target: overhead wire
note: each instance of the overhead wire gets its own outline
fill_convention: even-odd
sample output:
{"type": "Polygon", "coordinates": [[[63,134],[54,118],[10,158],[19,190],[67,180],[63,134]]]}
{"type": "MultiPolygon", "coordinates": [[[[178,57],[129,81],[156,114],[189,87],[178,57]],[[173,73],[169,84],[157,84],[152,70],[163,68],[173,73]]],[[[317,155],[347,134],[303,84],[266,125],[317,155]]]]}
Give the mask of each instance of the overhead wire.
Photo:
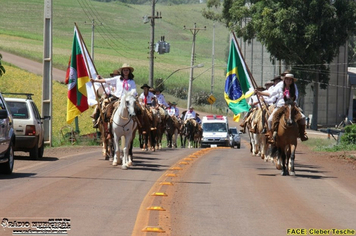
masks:
{"type": "Polygon", "coordinates": [[[96,11],[94,6],[90,4],[89,4],[87,0],[77,0],[85,15],[87,16],[88,20],[96,20],[101,23],[102,28],[101,26],[96,28],[98,33],[108,46],[118,54],[122,56],[129,54],[130,55],[134,55],[123,49],[128,48],[130,49],[129,44],[129,43],[125,44],[122,42],[126,40],[119,41],[112,40],[118,38],[119,38],[123,39],[118,35],[113,35],[112,30],[108,30],[107,28],[112,29],[109,25],[105,23],[105,19],[104,21],[100,16],[100,14],[96,11]],[[120,47],[117,42],[118,42],[122,45],[120,47]],[[119,47],[122,50],[118,50],[119,47]]]}

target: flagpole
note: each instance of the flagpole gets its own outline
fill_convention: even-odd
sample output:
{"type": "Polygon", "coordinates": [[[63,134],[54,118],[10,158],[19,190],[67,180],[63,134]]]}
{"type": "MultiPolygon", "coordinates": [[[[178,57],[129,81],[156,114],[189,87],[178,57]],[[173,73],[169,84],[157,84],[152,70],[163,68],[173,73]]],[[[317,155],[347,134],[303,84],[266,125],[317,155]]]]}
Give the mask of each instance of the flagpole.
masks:
{"type": "MultiPolygon", "coordinates": [[[[90,82],[92,83],[92,87],[94,91],[95,97],[97,102],[97,106],[99,110],[100,114],[101,121],[105,120],[104,119],[104,115],[101,110],[100,105],[99,97],[96,90],[95,89],[94,82],[90,82]]],[[[82,36],[76,23],[74,23],[76,28],[76,30],[80,39],[80,42],[83,49],[85,48],[86,51],[81,53],[87,53],[88,51],[87,47],[86,46],[82,36]]],[[[91,61],[91,63],[93,66],[96,74],[98,74],[95,66],[93,62],[94,61],[91,61]]],[[[88,65],[87,58],[88,57],[84,56],[86,63],[86,65],[88,65]]],[[[90,70],[88,70],[89,73],[91,78],[93,77],[90,70]]],[[[105,93],[106,93],[105,89],[102,84],[102,86],[105,93]]],[[[92,60],[91,58],[91,57],[89,54],[89,59],[92,60]]],[[[97,79],[95,78],[94,78],[92,79],[97,79]]]]}
{"type": "MultiPolygon", "coordinates": [[[[87,53],[88,51],[88,50],[82,36],[76,23],[74,23],[80,39],[80,42],[83,49],[84,47],[87,53]]],[[[98,74],[95,66],[91,58],[91,55],[89,55],[90,61],[91,59],[91,64],[92,64],[96,73],[97,74],[98,74]]],[[[86,65],[88,65],[87,59],[88,58],[84,57],[86,62],[86,65]]],[[[92,76],[89,69],[90,76],[92,79],[92,76]]],[[[95,79],[94,77],[93,79],[95,79]]]]}
{"type": "Polygon", "coordinates": [[[257,87],[257,83],[256,83],[254,78],[245,60],[244,56],[241,51],[241,49],[237,40],[237,38],[234,32],[232,30],[231,32],[234,38],[238,49],[243,61],[244,61],[244,63],[246,66],[247,72],[248,72],[251,79],[252,84],[255,90],[257,87]]]}
{"type": "MultiPolygon", "coordinates": [[[[240,54],[248,72],[251,79],[252,84],[255,90],[258,87],[256,82],[246,62],[244,56],[241,51],[241,49],[237,40],[237,38],[234,32],[232,30],[231,32],[234,38],[240,54]]],[[[262,98],[262,100],[266,108],[267,108],[267,105],[263,97],[257,94],[258,99],[257,99],[259,104],[262,110],[263,109],[264,109],[261,103],[259,98],[262,98]]],[[[268,109],[266,109],[267,111],[268,116],[269,114],[268,109]]]]}

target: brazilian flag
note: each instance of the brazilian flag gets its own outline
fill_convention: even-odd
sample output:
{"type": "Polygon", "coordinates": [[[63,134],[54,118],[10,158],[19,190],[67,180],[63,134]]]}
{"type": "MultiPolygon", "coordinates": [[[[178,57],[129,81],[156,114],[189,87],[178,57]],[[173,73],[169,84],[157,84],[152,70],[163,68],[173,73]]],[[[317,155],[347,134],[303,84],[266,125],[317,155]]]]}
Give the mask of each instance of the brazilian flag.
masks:
{"type": "Polygon", "coordinates": [[[251,82],[251,79],[247,70],[247,68],[243,58],[241,54],[237,43],[234,36],[232,37],[229,54],[228,61],[226,77],[224,96],[226,101],[229,108],[234,114],[234,121],[238,122],[241,112],[248,111],[250,107],[246,100],[248,98],[253,94],[254,89],[251,82]]]}

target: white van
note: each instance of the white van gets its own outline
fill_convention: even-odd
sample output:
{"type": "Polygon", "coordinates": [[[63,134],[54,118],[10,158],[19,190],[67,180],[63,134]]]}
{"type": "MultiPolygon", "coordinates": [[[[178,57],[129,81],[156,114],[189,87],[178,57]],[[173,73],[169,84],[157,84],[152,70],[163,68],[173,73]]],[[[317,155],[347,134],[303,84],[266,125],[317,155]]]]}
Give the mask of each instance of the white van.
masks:
{"type": "Polygon", "coordinates": [[[202,120],[202,128],[203,132],[201,142],[201,146],[202,148],[206,147],[229,146],[229,126],[228,121],[226,116],[218,115],[207,115],[209,116],[204,116],[202,120]]]}

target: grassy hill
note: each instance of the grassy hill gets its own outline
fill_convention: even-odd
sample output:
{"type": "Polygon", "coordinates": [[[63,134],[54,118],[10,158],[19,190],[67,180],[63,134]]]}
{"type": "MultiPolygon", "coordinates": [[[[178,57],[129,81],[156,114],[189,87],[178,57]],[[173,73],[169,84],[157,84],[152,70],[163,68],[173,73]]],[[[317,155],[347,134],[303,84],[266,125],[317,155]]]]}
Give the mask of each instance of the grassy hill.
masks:
{"type": "MultiPolygon", "coordinates": [[[[91,44],[91,21],[95,21],[94,61],[99,74],[106,76],[126,62],[135,68],[135,80],[138,85],[149,82],[149,45],[151,30],[150,24],[144,24],[142,18],[146,15],[150,16],[151,10],[151,5],[133,5],[116,2],[107,3],[88,0],[62,0],[53,2],[53,65],[58,68],[65,69],[70,55],[73,37],[74,22],[76,22],[90,51],[91,44]]],[[[161,13],[162,19],[157,19],[155,26],[155,42],[159,41],[161,36],[165,36],[165,40],[170,43],[171,47],[170,53],[160,55],[155,53],[154,68],[154,78],[167,78],[174,70],[189,67],[191,62],[192,34],[189,28],[193,28],[195,22],[198,29],[206,26],[206,30],[200,30],[196,36],[195,64],[203,63],[205,67],[194,69],[193,93],[204,91],[210,91],[211,82],[213,23],[202,17],[201,12],[206,4],[172,5],[162,5],[158,3],[155,10],[161,13]]],[[[43,49],[43,24],[44,4],[43,0],[2,0],[0,11],[1,18],[0,31],[0,49],[40,61],[42,61],[43,49]]],[[[214,95],[217,99],[215,106],[222,110],[225,105],[223,99],[229,32],[222,24],[215,24],[215,38],[214,95]]],[[[189,69],[182,69],[170,77],[165,83],[166,88],[181,87],[188,90],[189,69]]],[[[172,98],[176,100],[183,108],[187,101],[172,98]]],[[[39,91],[30,91],[41,97],[42,93],[39,85],[39,91]]],[[[24,84],[24,90],[28,91],[29,84],[24,84]]],[[[13,90],[10,83],[8,90],[13,90]]],[[[62,85],[65,91],[67,86],[62,85]]]]}

